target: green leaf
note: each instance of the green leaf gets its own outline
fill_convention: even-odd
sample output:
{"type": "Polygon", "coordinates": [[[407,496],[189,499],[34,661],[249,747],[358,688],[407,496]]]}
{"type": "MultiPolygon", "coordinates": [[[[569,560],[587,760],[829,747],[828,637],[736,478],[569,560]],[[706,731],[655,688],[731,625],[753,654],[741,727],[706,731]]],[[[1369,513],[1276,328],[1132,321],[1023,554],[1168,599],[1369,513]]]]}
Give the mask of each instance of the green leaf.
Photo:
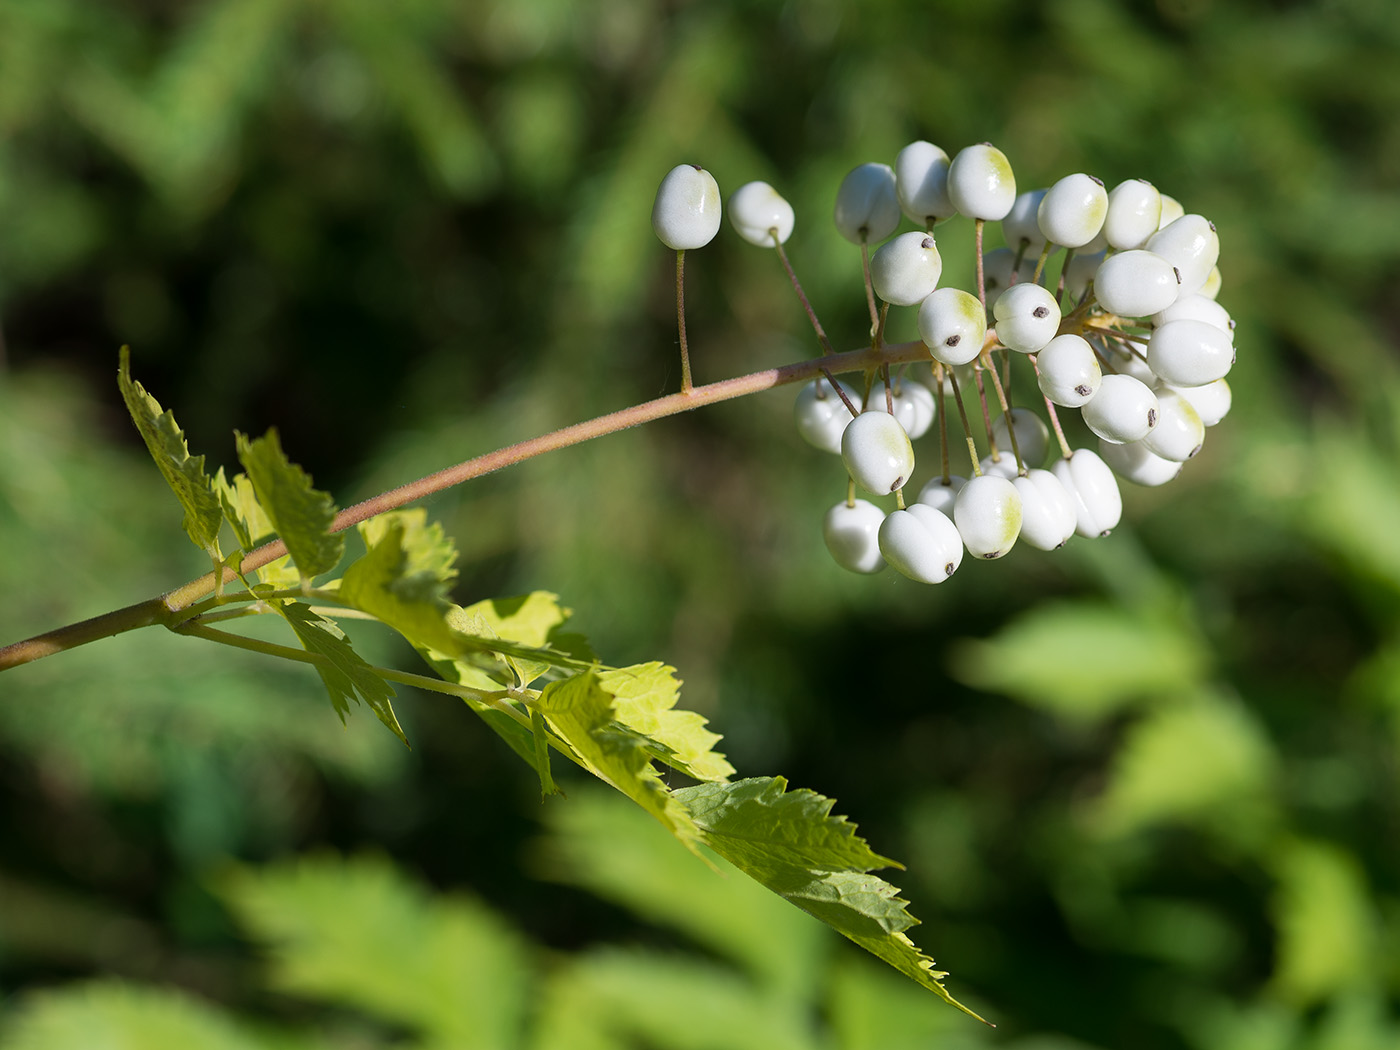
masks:
{"type": "Polygon", "coordinates": [[[1118,606],[1086,602],[1044,605],[1023,615],[987,641],[963,641],[952,651],[954,673],[961,681],[980,689],[1002,693],[1067,718],[1097,720],[1142,697],[1179,692],[1203,677],[1209,658],[1199,638],[1182,626],[1164,618],[1147,618],[1130,613],[1118,606]]]}
{"type": "Polygon", "coordinates": [[[222,518],[222,510],[211,479],[204,469],[204,456],[191,457],[183,432],[176,423],[172,413],[162,409],[159,403],[130,375],[130,348],[121,347],[119,366],[119,384],[124,401],[159,470],[184,509],[183,527],[192,542],[217,562],[222,559],[218,541],[222,518]]]}
{"type": "Polygon", "coordinates": [[[1265,731],[1243,705],[1225,697],[1204,693],[1161,705],[1130,726],[1113,761],[1107,787],[1093,808],[1094,825],[1100,832],[1114,837],[1161,824],[1181,823],[1216,830],[1247,842],[1265,838],[1275,824],[1272,797],[1277,759],[1265,731]]]}
{"type": "Polygon", "coordinates": [[[276,603],[277,611],[286,619],[306,650],[323,658],[314,665],[328,692],[332,705],[344,722],[351,700],[361,700],[372,709],[378,718],[407,745],[407,740],[390,703],[395,691],[353,649],[343,632],[331,621],[315,613],[307,606],[298,602],[276,603]]]}
{"type": "Polygon", "coordinates": [[[665,787],[651,761],[647,739],[632,732],[622,731],[615,724],[614,695],[601,685],[597,673],[585,672],[562,681],[550,683],[541,694],[537,706],[556,733],[570,746],[590,771],[629,797],[659,821],[689,848],[695,849],[698,833],[690,813],[665,787]]]}
{"type": "Polygon", "coordinates": [[[75,1047],[101,1047],[105,1050],[250,1050],[291,1050],[295,1047],[311,1047],[310,1042],[249,1030],[232,1018],[197,999],[179,992],[105,981],[73,985],[20,998],[13,1013],[8,1013],[1,1035],[8,1050],[71,1050],[75,1047]]]}
{"type": "Polygon", "coordinates": [[[615,698],[614,710],[617,721],[665,746],[666,752],[658,756],[670,766],[696,779],[708,781],[722,781],[733,775],[735,770],[722,754],[713,751],[713,746],[721,737],[705,728],[708,720],[696,712],[674,709],[679,697],[680,682],[675,676],[675,669],[659,662],[653,662],[599,673],[599,681],[615,698]]]}
{"type": "Polygon", "coordinates": [[[1377,972],[1377,931],[1383,927],[1372,906],[1364,874],[1354,856],[1328,843],[1293,839],[1280,848],[1270,864],[1279,883],[1272,904],[1277,932],[1276,967],[1270,984],[1284,1000],[1309,1006],[1350,988],[1362,987],[1377,972]]]}
{"type": "MultiPolygon", "coordinates": [[[[214,482],[225,520],[229,522],[243,551],[248,552],[274,539],[277,531],[257,498],[252,483],[245,473],[237,474],[231,483],[226,481],[222,467],[215,477],[214,482]]],[[[256,575],[261,582],[275,588],[294,586],[299,580],[299,574],[286,555],[256,569],[256,575]]]]}
{"type": "MultiPolygon", "coordinates": [[[[551,634],[568,619],[569,611],[560,606],[556,595],[540,591],[516,598],[486,600],[464,608],[452,616],[453,625],[462,632],[485,638],[498,638],[537,647],[548,645],[551,634]]],[[[506,658],[506,663],[516,675],[516,684],[524,688],[547,672],[551,665],[548,661],[506,658]]]]}
{"type": "Polygon", "coordinates": [[[941,980],[947,975],[902,932],[919,922],[909,912],[896,887],[866,872],[894,863],[872,852],[844,817],[830,815],[834,801],[807,790],[787,792],[786,780],[779,778],[752,778],[728,784],[702,784],[673,793],[689,810],[705,844],[748,875],[978,1020],[982,1018],[948,994],[941,980]]]}
{"type": "Polygon", "coordinates": [[[386,858],[364,857],[348,860],[323,855],[260,870],[236,869],[217,889],[252,938],[272,945],[272,982],[279,991],[323,1002],[329,1001],[408,1028],[420,1036],[411,1045],[459,1050],[497,1050],[517,1046],[527,1000],[528,961],[522,940],[485,906],[463,895],[435,897],[397,871],[386,858]]]}
{"type": "Polygon", "coordinates": [[[542,797],[561,793],[552,776],[550,765],[549,743],[548,730],[543,717],[538,709],[531,709],[531,727],[534,743],[533,759],[532,763],[540,778],[542,797]]]}
{"type": "Polygon", "coordinates": [[[330,531],[337,510],[329,495],[313,488],[310,477],[298,466],[290,462],[283,451],[276,430],[271,428],[265,436],[251,441],[241,433],[236,434],[238,454],[262,506],[284,544],[302,577],[307,580],[332,570],[339,562],[344,550],[344,536],[330,531]]]}
{"type": "Polygon", "coordinates": [[[498,675],[473,678],[470,665],[459,667],[456,677],[445,672],[439,664],[492,654],[576,670],[588,670],[593,663],[552,647],[523,644],[492,636],[489,630],[477,634],[482,621],[446,598],[446,585],[456,573],[449,566],[454,555],[438,524],[426,525],[424,512],[420,509],[379,515],[359,527],[368,552],[346,568],[338,596],[349,605],[374,615],[394,628],[424,654],[448,680],[485,689],[499,689],[515,684],[498,675]]]}
{"type": "MultiPolygon", "coordinates": [[[[823,993],[823,974],[834,942],[826,929],[750,878],[742,877],[720,858],[714,861],[724,871],[720,877],[677,848],[669,835],[632,803],[615,792],[589,786],[571,793],[568,804],[549,807],[542,812],[549,834],[537,847],[538,866],[549,879],[583,887],[649,921],[678,931],[712,951],[738,964],[775,997],[796,1001],[813,1001],[823,993]]],[[[928,997],[911,985],[908,990],[922,998],[928,997]]],[[[941,1004],[934,1004],[941,1015],[948,1013],[941,1004]]]]}

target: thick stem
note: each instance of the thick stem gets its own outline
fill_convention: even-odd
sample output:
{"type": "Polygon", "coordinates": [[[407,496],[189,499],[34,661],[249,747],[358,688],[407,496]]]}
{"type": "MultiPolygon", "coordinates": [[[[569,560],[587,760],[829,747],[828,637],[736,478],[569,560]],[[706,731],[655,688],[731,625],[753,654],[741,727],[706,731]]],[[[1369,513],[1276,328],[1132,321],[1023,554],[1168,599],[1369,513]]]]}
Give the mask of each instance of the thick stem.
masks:
{"type": "MultiPolygon", "coordinates": [[[[342,531],[383,512],[399,508],[440,491],[543,454],[697,408],[826,375],[868,371],[884,365],[927,359],[927,346],[920,340],[887,346],[877,352],[867,348],[731,378],[662,397],[523,441],[463,462],[388,491],[341,511],[332,522],[331,532],[342,531]]],[[[0,671],[94,641],[142,627],[174,623],[181,618],[175,615],[215,593],[215,572],[210,572],[158,597],[0,648],[0,671]]],[[[237,570],[224,568],[223,580],[231,581],[287,554],[284,544],[278,539],[246,554],[237,570]]]]}

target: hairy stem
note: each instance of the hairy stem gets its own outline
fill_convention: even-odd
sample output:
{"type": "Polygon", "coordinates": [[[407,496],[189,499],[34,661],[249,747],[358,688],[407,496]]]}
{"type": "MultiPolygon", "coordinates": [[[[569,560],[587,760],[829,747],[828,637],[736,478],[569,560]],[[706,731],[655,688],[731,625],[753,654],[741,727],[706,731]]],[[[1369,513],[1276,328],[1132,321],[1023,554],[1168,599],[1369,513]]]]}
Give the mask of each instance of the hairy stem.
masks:
{"type": "MultiPolygon", "coordinates": [[[[928,349],[921,339],[874,349],[865,348],[723,380],[662,397],[541,435],[456,464],[342,510],[332,522],[331,532],[340,532],[385,511],[393,510],[462,483],[544,454],[700,407],[814,379],[817,375],[868,371],[887,365],[927,359],[928,349]]],[[[0,671],[134,629],[156,625],[174,626],[189,607],[216,593],[216,574],[212,571],[161,596],[0,647],[0,671]]],[[[237,569],[222,569],[223,581],[229,582],[285,555],[288,550],[278,539],[245,554],[237,569]]]]}

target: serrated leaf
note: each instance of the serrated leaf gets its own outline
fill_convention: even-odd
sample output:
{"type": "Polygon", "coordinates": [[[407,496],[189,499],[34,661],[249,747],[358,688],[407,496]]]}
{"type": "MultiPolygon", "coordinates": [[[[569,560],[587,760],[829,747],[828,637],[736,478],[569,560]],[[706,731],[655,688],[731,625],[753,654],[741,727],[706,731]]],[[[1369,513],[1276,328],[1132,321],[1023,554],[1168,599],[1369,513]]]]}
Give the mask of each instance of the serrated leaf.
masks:
{"type": "MultiPolygon", "coordinates": [[[[222,467],[214,478],[214,484],[222,509],[225,520],[229,522],[242,550],[248,552],[274,539],[276,532],[269,517],[258,500],[251,481],[246,474],[240,473],[230,482],[226,481],[222,467]]],[[[289,557],[285,555],[257,569],[256,574],[260,581],[274,588],[288,587],[296,584],[300,577],[289,557]]]]}
{"type": "Polygon", "coordinates": [[[222,559],[218,539],[222,519],[222,510],[211,479],[204,469],[205,457],[191,457],[184,435],[171,412],[162,409],[158,401],[130,376],[130,348],[121,347],[119,367],[119,387],[130,414],[162,475],[184,509],[183,528],[193,543],[217,562],[222,559]]]}
{"type": "Polygon", "coordinates": [[[689,812],[665,787],[651,761],[645,739],[634,733],[619,731],[615,723],[614,695],[601,685],[597,673],[585,672],[562,681],[549,683],[536,705],[556,734],[570,746],[590,771],[629,797],[659,821],[689,848],[694,849],[699,834],[689,812]]]}
{"type": "MultiPolygon", "coordinates": [[[[560,606],[556,595],[539,591],[521,597],[505,599],[489,599],[461,609],[452,615],[451,622],[456,629],[481,638],[497,638],[539,647],[547,646],[552,632],[568,620],[569,612],[560,606]]],[[[525,687],[547,672],[551,666],[548,661],[519,659],[506,657],[506,662],[515,673],[518,686],[525,687]]]]}
{"type": "Polygon", "coordinates": [[[408,741],[390,705],[395,691],[354,650],[343,632],[331,621],[318,615],[301,602],[277,604],[277,611],[287,620],[298,639],[306,650],[324,659],[314,665],[327,689],[332,705],[344,722],[351,701],[360,700],[370,707],[383,724],[407,745],[408,741]]]}
{"type": "Polygon", "coordinates": [[[917,924],[895,887],[867,871],[894,863],[874,853],[844,817],[830,815],[834,801],[807,790],[788,792],[786,780],[780,778],[752,778],[725,784],[702,784],[673,794],[689,810],[705,844],[737,868],[970,1015],[979,1016],[952,997],[941,983],[946,974],[902,932],[917,924]]]}
{"type": "Polygon", "coordinates": [[[667,750],[662,760],[674,768],[699,780],[724,781],[736,771],[722,754],[714,751],[712,746],[722,738],[706,728],[707,720],[697,712],[675,709],[679,696],[680,681],[675,677],[675,669],[659,662],[600,672],[599,681],[615,698],[614,708],[619,722],[664,745],[667,750]]]}
{"type": "MultiPolygon", "coordinates": [[[[523,645],[509,640],[472,633],[464,610],[447,599],[445,586],[452,575],[447,566],[440,529],[424,524],[422,510],[380,515],[360,527],[368,552],[346,568],[339,590],[341,601],[377,617],[394,628],[433,661],[456,661],[487,652],[574,670],[587,670],[592,664],[561,650],[541,646],[523,645]]],[[[462,683],[496,690],[514,684],[490,677],[488,685],[462,678],[462,683]]]]}
{"type": "Polygon", "coordinates": [[[336,512],[334,503],[328,494],[313,488],[311,478],[284,455],[276,429],[271,429],[263,437],[251,440],[241,433],[236,434],[238,454],[262,507],[285,545],[293,562],[304,579],[309,580],[334,568],[340,561],[344,547],[344,536],[330,531],[336,512]]]}
{"type": "Polygon", "coordinates": [[[464,895],[432,896],[378,856],[345,860],[322,855],[260,870],[238,869],[222,880],[219,891],[247,931],[272,947],[272,983],[280,991],[322,1002],[333,1002],[413,1030],[412,1046],[494,1050],[517,1046],[527,1002],[528,961],[522,940],[485,906],[464,895]]]}

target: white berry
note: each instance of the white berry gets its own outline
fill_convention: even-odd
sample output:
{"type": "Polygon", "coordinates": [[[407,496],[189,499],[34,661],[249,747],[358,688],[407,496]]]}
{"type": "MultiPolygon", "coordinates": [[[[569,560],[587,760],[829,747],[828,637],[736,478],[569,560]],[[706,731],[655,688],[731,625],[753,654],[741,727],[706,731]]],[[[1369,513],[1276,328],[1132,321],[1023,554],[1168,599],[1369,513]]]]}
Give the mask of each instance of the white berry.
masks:
{"type": "Polygon", "coordinates": [[[1183,464],[1178,461],[1165,459],[1155,454],[1142,442],[1119,444],[1101,442],[1099,447],[1102,458],[1117,475],[1137,485],[1152,487],[1159,486],[1172,480],[1180,474],[1183,464]]]}
{"type": "Polygon", "coordinates": [[[699,248],[709,243],[717,234],[721,220],[721,203],[718,185],[709,172],[695,165],[681,164],[672,169],[661,182],[653,207],[652,224],[659,239],[670,248],[679,251],[699,248]]]}
{"type": "Polygon", "coordinates": [[[1217,297],[1222,285],[1222,276],[1218,264],[1211,269],[1204,282],[1198,290],[1198,294],[1213,300],[1217,297]]]}
{"type": "Polygon", "coordinates": [[[1233,333],[1234,323],[1226,309],[1214,300],[1200,293],[1181,295],[1172,305],[1152,316],[1153,326],[1160,327],[1171,321],[1187,319],[1205,321],[1228,333],[1233,333]]]}
{"type": "Polygon", "coordinates": [[[1088,289],[1089,284],[1107,256],[1107,251],[1098,251],[1090,253],[1080,250],[1071,258],[1064,272],[1065,290],[1072,300],[1079,301],[1088,289]]]}
{"type": "Polygon", "coordinates": [[[1195,456],[1203,444],[1205,427],[1200,415],[1189,401],[1168,387],[1157,390],[1158,420],[1151,432],[1141,439],[1141,444],[1154,454],[1168,460],[1180,462],[1195,456]]]}
{"type": "Polygon", "coordinates": [[[1038,261],[1038,255],[1027,254],[1022,257],[1013,282],[1013,267],[1016,263],[1017,254],[1009,248],[1003,247],[983,253],[984,288],[987,304],[994,304],[1001,293],[1015,282],[1031,284],[1038,261]]]}
{"type": "Polygon", "coordinates": [[[892,400],[895,416],[911,439],[917,439],[926,434],[935,418],[936,408],[933,392],[926,386],[914,380],[900,379],[895,384],[887,401],[884,380],[877,380],[873,385],[865,403],[864,411],[887,411],[892,400]]]}
{"type": "Polygon", "coordinates": [[[1101,232],[1107,210],[1107,193],[1101,180],[1087,174],[1077,173],[1062,178],[1051,187],[1039,205],[1038,220],[1042,232],[1050,242],[1069,248],[1076,248],[1087,245],[1101,232]]]}
{"type": "Polygon", "coordinates": [[[947,194],[947,179],[950,162],[945,151],[930,142],[919,140],[904,147],[896,157],[895,167],[897,198],[902,211],[915,223],[926,228],[952,217],[957,212],[947,194]]]}
{"type": "Polygon", "coordinates": [[[1019,469],[1013,453],[1009,447],[999,447],[995,458],[990,454],[982,458],[979,463],[979,469],[983,475],[991,475],[1000,477],[1010,480],[1017,476],[1019,469]]]}
{"type": "Polygon", "coordinates": [[[1015,486],[1008,478],[984,473],[967,481],[955,498],[953,518],[964,545],[972,555],[989,560],[1004,556],[1014,545],[1021,529],[1022,511],[1020,495],[1015,486]]]}
{"type": "Polygon", "coordinates": [[[985,310],[976,296],[957,288],[948,287],[932,291],[921,303],[918,315],[918,328],[922,339],[929,348],[932,357],[943,364],[953,366],[967,364],[979,356],[985,340],[987,324],[985,310]]]}
{"type": "Polygon", "coordinates": [[[1063,407],[1077,408],[1086,404],[1095,396],[1102,380],[1101,368],[1092,347],[1079,335],[1068,333],[1054,338],[1036,355],[1036,366],[1040,391],[1052,402],[1063,407]]]}
{"type": "Polygon", "coordinates": [[[1027,474],[1012,480],[1021,498],[1022,508],[1022,521],[1020,539],[1041,550],[1052,550],[1061,547],[1076,532],[1078,517],[1074,498],[1054,474],[1044,469],[1030,469],[1027,474]]]}
{"type": "Polygon", "coordinates": [[[1231,335],[1205,321],[1184,319],[1170,322],[1154,330],[1147,346],[1147,361],[1153,372],[1168,384],[1175,386],[1201,386],[1224,377],[1232,366],[1235,354],[1231,335]]]}
{"type": "Polygon", "coordinates": [[[847,424],[841,440],[841,454],[848,471],[857,484],[873,494],[886,495],[901,487],[912,473],[915,463],[910,437],[895,417],[884,412],[866,412],[856,417],[847,424]]]}
{"type": "Polygon", "coordinates": [[[1232,403],[1232,393],[1228,383],[1224,378],[1201,386],[1191,387],[1173,387],[1169,388],[1191,403],[1199,415],[1204,426],[1211,427],[1221,421],[1229,411],[1232,403]]]}
{"type": "Polygon", "coordinates": [[[1140,179],[1131,179],[1118,184],[1108,195],[1108,207],[1104,225],[1104,231],[1108,244],[1116,250],[1140,249],[1161,226],[1162,195],[1152,184],[1140,179]]]}
{"type": "Polygon", "coordinates": [[[1158,424],[1158,399],[1150,387],[1134,377],[1121,374],[1111,374],[1102,377],[1099,389],[1081,409],[1081,414],[1085,422],[1094,433],[1106,441],[1122,443],[1143,439],[1158,424]]]}
{"type": "MultiPolygon", "coordinates": [[[[795,402],[794,415],[799,434],[811,445],[823,451],[840,454],[842,433],[853,417],[841,399],[832,389],[828,380],[820,378],[803,387],[795,402]]],[[[861,395],[847,383],[837,380],[838,384],[857,411],[862,409],[861,395]]]]}
{"type": "Polygon", "coordinates": [[[885,564],[879,550],[878,534],[885,517],[884,511],[867,501],[856,499],[851,506],[841,502],[826,511],[823,522],[823,534],[825,543],[834,560],[843,568],[856,573],[870,574],[880,571],[885,564]]]}
{"type": "Polygon", "coordinates": [[[951,519],[957,494],[968,481],[964,476],[950,475],[946,483],[940,474],[924,485],[919,494],[917,502],[935,509],[945,514],[951,519]]]}
{"type": "Polygon", "coordinates": [[[1007,216],[1016,196],[1014,174],[1008,160],[1000,150],[988,143],[963,148],[953,159],[948,170],[947,189],[949,197],[958,212],[970,218],[997,221],[1007,216]]]}
{"type": "Polygon", "coordinates": [[[895,173],[887,164],[867,163],[856,167],[844,178],[838,190],[834,213],[835,226],[844,238],[856,244],[869,243],[883,240],[897,228],[901,215],[896,189],[895,173]]]}
{"type": "MultiPolygon", "coordinates": [[[[1016,440],[1015,447],[1027,467],[1033,467],[1043,462],[1048,451],[1049,429],[1044,420],[1032,410],[1022,407],[1012,407],[1010,414],[1016,440]]],[[[999,448],[1012,449],[1006,415],[1000,415],[993,423],[993,436],[999,448]]]]}
{"type": "Polygon", "coordinates": [[[870,272],[875,293],[884,301],[896,306],[911,306],[919,303],[935,289],[942,271],[942,260],[932,233],[914,231],[902,234],[881,245],[870,260],[870,272]]]}
{"type": "Polygon", "coordinates": [[[904,575],[919,582],[934,584],[942,582],[955,572],[962,560],[963,546],[958,530],[952,521],[941,512],[923,504],[916,503],[903,510],[895,510],[885,517],[878,534],[879,548],[886,561],[904,575]]]}
{"type": "Polygon", "coordinates": [[[1183,216],[1157,232],[1147,242],[1146,249],[1162,256],[1179,271],[1182,289],[1192,293],[1204,284],[1212,268],[1216,265],[1220,248],[1219,239],[1213,224],[1200,215],[1191,214],[1183,216]]]}
{"type": "Polygon", "coordinates": [[[794,211],[790,203],[779,194],[767,182],[755,181],[744,184],[729,197],[728,212],[731,223],[742,238],[760,247],[772,247],[786,242],[792,233],[795,221],[794,211]]]}
{"type": "Polygon", "coordinates": [[[993,306],[997,338],[1005,347],[1025,353],[1031,353],[1041,349],[1056,335],[1061,319],[1060,308],[1053,294],[1043,286],[1018,283],[1005,290],[996,300],[993,306]]]}
{"type": "Polygon", "coordinates": [[[1106,536],[1120,522],[1122,509],[1121,494],[1112,471],[1097,454],[1086,448],[1073,450],[1071,458],[1057,461],[1052,468],[1052,472],[1074,499],[1077,517],[1076,533],[1088,538],[1106,536]]]}
{"type": "Polygon", "coordinates": [[[1159,229],[1164,228],[1185,214],[1184,207],[1175,198],[1162,193],[1161,198],[1161,209],[1159,221],[1159,229]]]}
{"type": "Polygon", "coordinates": [[[1010,210],[1001,221],[1003,236],[1009,250],[1022,253],[1023,257],[1036,258],[1047,241],[1038,221],[1038,210],[1048,191],[1044,188],[1021,193],[1016,197],[1010,210]]]}
{"type": "Polygon", "coordinates": [[[1105,259],[1094,276],[1094,296],[1105,310],[1124,317],[1143,317],[1162,311],[1176,301],[1180,288],[1180,277],[1175,267],[1164,257],[1148,250],[1134,249],[1115,253],[1105,259]]]}

